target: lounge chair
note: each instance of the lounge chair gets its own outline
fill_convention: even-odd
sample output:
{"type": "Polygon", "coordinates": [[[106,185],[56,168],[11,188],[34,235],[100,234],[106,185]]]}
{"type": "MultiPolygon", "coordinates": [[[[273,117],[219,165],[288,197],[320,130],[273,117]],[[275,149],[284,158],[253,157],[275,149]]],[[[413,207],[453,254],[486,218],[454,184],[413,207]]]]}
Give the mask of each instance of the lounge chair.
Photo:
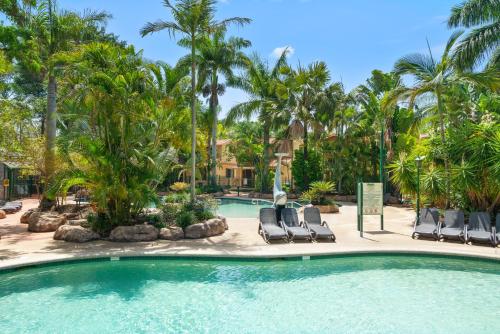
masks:
{"type": "Polygon", "coordinates": [[[413,239],[420,236],[429,237],[433,238],[437,240],[438,239],[439,221],[439,213],[438,209],[434,208],[421,208],[420,211],[420,221],[415,220],[414,229],[412,235],[413,239]]]}
{"type": "Polygon", "coordinates": [[[6,202],[4,205],[0,206],[0,209],[6,212],[7,213],[12,214],[17,212],[21,210],[22,208],[22,202],[6,202]]]}
{"type": "Polygon", "coordinates": [[[496,247],[495,236],[492,231],[492,227],[490,214],[487,212],[471,212],[469,222],[467,229],[466,240],[469,242],[476,242],[489,243],[496,247]]]}
{"type": "Polygon", "coordinates": [[[464,213],[458,210],[446,210],[444,218],[444,224],[440,227],[438,239],[459,240],[466,243],[465,222],[464,213]]]}
{"type": "Polygon", "coordinates": [[[306,207],[304,210],[304,223],[307,228],[311,231],[315,240],[320,239],[330,239],[335,242],[336,238],[334,234],[326,222],[321,220],[321,216],[320,212],[318,208],[310,207],[306,207]]]}
{"type": "Polygon", "coordinates": [[[276,213],[274,208],[261,208],[259,214],[259,220],[260,222],[258,231],[262,236],[267,244],[271,240],[277,240],[282,239],[288,241],[288,235],[284,228],[278,224],[276,217],[276,213]]]}
{"type": "Polygon", "coordinates": [[[299,221],[296,209],[292,208],[284,208],[281,212],[281,221],[284,228],[288,234],[290,241],[292,241],[296,239],[300,239],[312,241],[314,239],[311,232],[302,222],[302,225],[299,221]]]}

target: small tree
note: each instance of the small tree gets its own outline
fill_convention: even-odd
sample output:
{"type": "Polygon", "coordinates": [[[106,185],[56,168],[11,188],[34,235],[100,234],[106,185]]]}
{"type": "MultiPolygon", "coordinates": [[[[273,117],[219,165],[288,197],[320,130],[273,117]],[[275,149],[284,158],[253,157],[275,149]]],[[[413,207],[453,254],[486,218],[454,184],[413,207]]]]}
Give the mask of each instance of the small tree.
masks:
{"type": "Polygon", "coordinates": [[[310,186],[310,182],[319,181],[322,177],[321,158],[319,154],[314,150],[309,150],[308,155],[308,159],[304,160],[303,150],[295,150],[294,160],[292,162],[292,174],[294,181],[294,187],[301,191],[307,190],[310,186]]]}

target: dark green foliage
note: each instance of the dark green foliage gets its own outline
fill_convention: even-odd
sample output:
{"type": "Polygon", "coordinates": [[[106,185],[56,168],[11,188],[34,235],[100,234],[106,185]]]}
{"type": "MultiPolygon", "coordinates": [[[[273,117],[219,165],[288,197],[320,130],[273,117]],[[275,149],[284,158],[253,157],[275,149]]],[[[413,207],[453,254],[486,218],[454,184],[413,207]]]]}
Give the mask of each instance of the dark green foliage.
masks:
{"type": "Polygon", "coordinates": [[[308,160],[304,162],[303,155],[303,150],[296,150],[292,164],[292,173],[294,181],[295,186],[299,191],[308,190],[310,183],[321,180],[322,179],[321,158],[319,154],[314,150],[309,150],[308,155],[308,160]],[[305,184],[305,173],[308,177],[308,184],[305,184]]]}
{"type": "Polygon", "coordinates": [[[174,222],[181,211],[182,207],[182,205],[177,203],[165,203],[161,208],[164,220],[167,224],[170,224],[174,222]]]}
{"type": "Polygon", "coordinates": [[[102,214],[98,213],[99,214],[90,214],[87,218],[87,220],[92,230],[100,235],[105,237],[109,235],[114,226],[110,224],[105,215],[101,213],[102,214]]]}
{"type": "Polygon", "coordinates": [[[195,217],[192,211],[184,211],[179,214],[176,219],[176,225],[184,229],[195,222],[195,217]]]}

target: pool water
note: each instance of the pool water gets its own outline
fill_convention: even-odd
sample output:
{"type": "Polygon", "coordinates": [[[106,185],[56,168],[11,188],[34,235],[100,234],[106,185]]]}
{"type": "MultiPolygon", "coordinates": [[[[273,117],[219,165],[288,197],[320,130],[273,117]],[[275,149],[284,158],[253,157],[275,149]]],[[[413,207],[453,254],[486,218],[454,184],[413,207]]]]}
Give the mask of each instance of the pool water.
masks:
{"type": "Polygon", "coordinates": [[[500,283],[500,263],[439,257],[426,257],[395,255],[351,256],[305,261],[248,261],[165,259],[107,261],[78,263],[27,269],[0,274],[0,333],[247,333],[496,333],[500,327],[500,301],[498,290],[500,283]]]}
{"type": "MultiPolygon", "coordinates": [[[[219,205],[217,211],[218,214],[228,218],[257,218],[259,214],[260,208],[266,208],[273,207],[273,202],[268,200],[264,200],[256,199],[252,200],[248,199],[228,198],[220,198],[219,201],[219,205]]],[[[296,202],[288,202],[287,206],[290,207],[298,208],[302,205],[296,202]]]]}

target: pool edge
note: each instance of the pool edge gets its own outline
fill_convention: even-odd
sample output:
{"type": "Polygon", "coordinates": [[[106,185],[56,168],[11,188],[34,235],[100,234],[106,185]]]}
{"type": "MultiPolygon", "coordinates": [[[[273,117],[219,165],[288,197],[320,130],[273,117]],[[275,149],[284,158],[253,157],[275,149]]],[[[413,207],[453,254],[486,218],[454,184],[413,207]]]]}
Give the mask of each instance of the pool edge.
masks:
{"type": "Polygon", "coordinates": [[[190,254],[168,253],[140,253],[134,252],[117,254],[113,253],[98,255],[93,254],[86,256],[67,256],[59,258],[25,261],[18,263],[4,265],[0,263],[0,274],[18,270],[18,269],[59,265],[83,262],[99,262],[129,260],[152,259],[175,259],[198,260],[254,261],[257,262],[263,261],[280,260],[313,260],[325,258],[329,258],[355,256],[382,256],[387,255],[398,256],[409,255],[426,257],[431,256],[469,260],[474,260],[500,263],[500,256],[487,254],[468,254],[460,252],[446,251],[445,252],[424,250],[415,250],[395,249],[372,250],[351,250],[330,252],[312,253],[270,254],[190,254]]]}

